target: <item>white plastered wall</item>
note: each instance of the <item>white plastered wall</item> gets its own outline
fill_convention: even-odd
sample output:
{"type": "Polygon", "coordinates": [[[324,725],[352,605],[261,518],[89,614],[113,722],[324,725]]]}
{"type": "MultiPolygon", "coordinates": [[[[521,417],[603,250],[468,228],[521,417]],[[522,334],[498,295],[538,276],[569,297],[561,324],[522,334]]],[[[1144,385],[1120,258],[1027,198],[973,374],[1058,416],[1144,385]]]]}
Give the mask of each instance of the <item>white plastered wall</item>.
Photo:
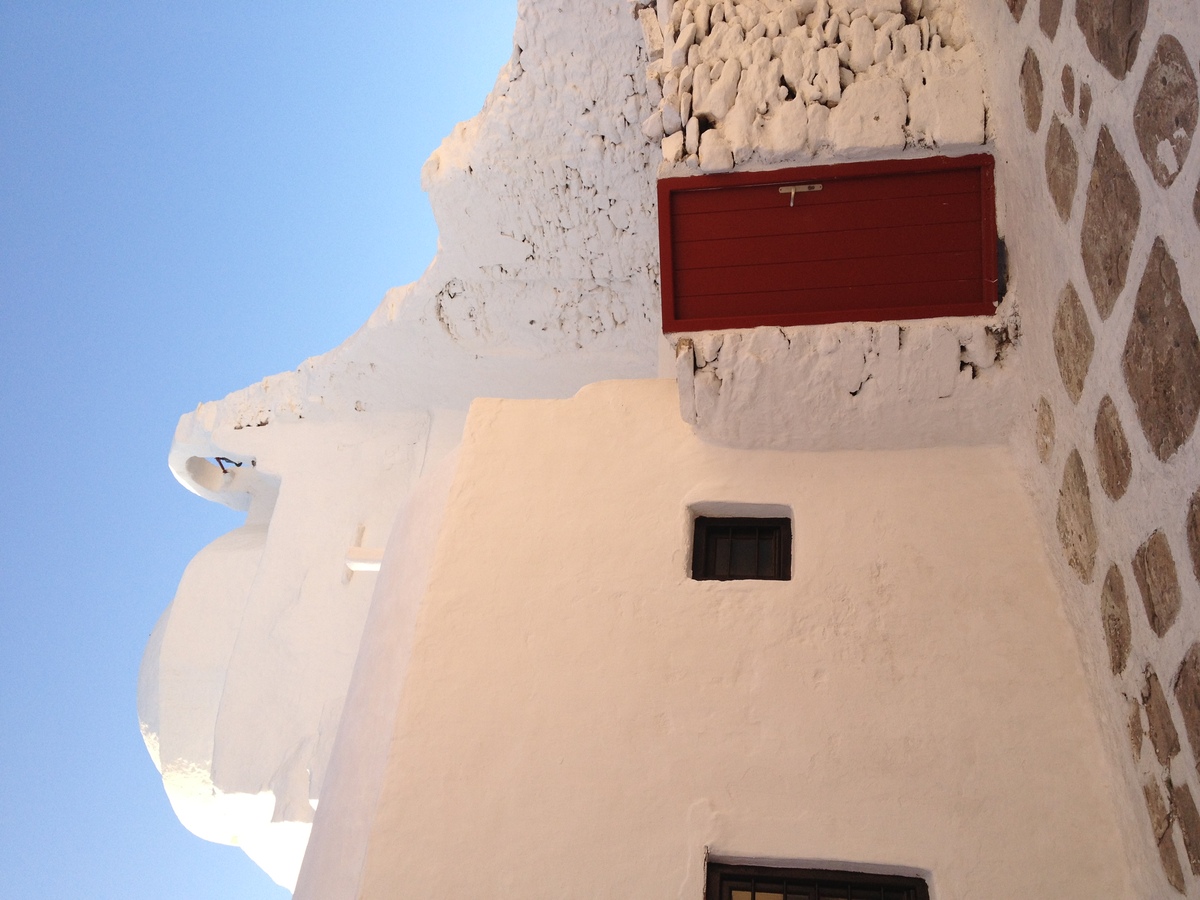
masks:
{"type": "Polygon", "coordinates": [[[1109,775],[1076,653],[1027,498],[1003,449],[985,447],[873,452],[797,453],[727,449],[704,444],[679,420],[674,384],[662,381],[594,384],[569,401],[476,401],[419,615],[361,885],[352,896],[701,897],[704,856],[909,868],[929,874],[936,898],[1133,897],[1109,789],[1109,775]],[[793,580],[786,582],[697,583],[688,578],[689,505],[716,502],[788,504],[794,516],[793,580]]]}

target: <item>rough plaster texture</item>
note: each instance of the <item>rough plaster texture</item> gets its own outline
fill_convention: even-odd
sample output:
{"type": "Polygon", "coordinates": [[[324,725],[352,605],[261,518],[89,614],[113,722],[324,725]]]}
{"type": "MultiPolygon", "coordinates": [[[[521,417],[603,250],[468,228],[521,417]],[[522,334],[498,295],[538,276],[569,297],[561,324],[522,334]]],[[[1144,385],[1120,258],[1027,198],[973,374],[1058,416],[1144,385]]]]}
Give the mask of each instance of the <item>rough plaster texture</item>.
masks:
{"type": "Polygon", "coordinates": [[[1019,326],[1014,316],[894,323],[851,323],[815,328],[773,328],[694,334],[677,338],[677,370],[681,415],[708,441],[734,446],[804,449],[854,449],[920,447],[947,443],[976,444],[1003,442],[1011,421],[1011,370],[1004,364],[1019,326]]]}
{"type": "Polygon", "coordinates": [[[460,462],[420,611],[359,898],[417,895],[701,897],[704,856],[870,864],[930,871],[936,897],[1132,897],[1101,747],[1074,645],[1025,491],[1001,448],[822,453],[734,450],[707,445],[677,418],[674,385],[658,381],[591,385],[570,401],[478,401],[471,409],[460,462]],[[730,504],[783,504],[793,510],[793,579],[786,582],[693,582],[689,577],[690,510],[730,509],[730,504]]]}

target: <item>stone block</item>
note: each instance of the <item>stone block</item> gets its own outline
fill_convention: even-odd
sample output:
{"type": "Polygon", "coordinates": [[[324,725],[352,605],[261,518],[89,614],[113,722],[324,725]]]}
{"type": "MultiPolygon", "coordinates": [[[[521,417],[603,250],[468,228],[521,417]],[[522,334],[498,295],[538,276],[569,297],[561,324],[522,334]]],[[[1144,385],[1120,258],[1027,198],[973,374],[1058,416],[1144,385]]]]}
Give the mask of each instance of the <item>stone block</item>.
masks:
{"type": "Polygon", "coordinates": [[[1173,839],[1171,826],[1172,818],[1157,783],[1153,782],[1143,785],[1144,795],[1155,841],[1157,845],[1163,869],[1168,881],[1174,888],[1182,893],[1185,887],[1184,876],[1173,839]]]}
{"type": "Polygon", "coordinates": [[[1048,130],[1045,151],[1045,164],[1048,187],[1056,210],[1064,222],[1069,219],[1078,178],[1078,153],[1068,130],[1056,114],[1048,130]]]}
{"type": "Polygon", "coordinates": [[[1079,117],[1081,127],[1086,128],[1089,120],[1092,101],[1092,94],[1090,85],[1086,83],[1081,83],[1079,91],[1079,117]]]}
{"type": "Polygon", "coordinates": [[[1200,582],[1200,489],[1196,490],[1189,503],[1186,519],[1186,538],[1193,568],[1193,573],[1197,581],[1200,582]]]}
{"type": "Polygon", "coordinates": [[[1047,399],[1043,396],[1039,400],[1036,417],[1036,429],[1035,438],[1038,457],[1042,463],[1048,463],[1052,455],[1055,439],[1055,421],[1053,411],[1047,399]]]}
{"type": "Polygon", "coordinates": [[[1043,33],[1052,40],[1055,38],[1059,25],[1063,0],[1041,0],[1039,11],[1039,25],[1043,33]]]}
{"type": "Polygon", "coordinates": [[[1168,460],[1192,434],[1200,409],[1200,340],[1183,297],[1178,269],[1163,240],[1159,237],[1154,243],[1139,288],[1123,354],[1125,380],[1144,434],[1159,460],[1168,460]]]}
{"type": "Polygon", "coordinates": [[[1019,76],[1019,86],[1025,122],[1030,132],[1036,132],[1040,125],[1042,111],[1044,86],[1038,59],[1031,47],[1026,49],[1019,76]]]}
{"type": "Polygon", "coordinates": [[[1128,271],[1132,246],[1140,219],[1140,196],[1129,167],[1119,153],[1107,128],[1101,126],[1088,187],[1081,236],[1081,251],[1085,269],[1095,304],[1103,320],[1108,318],[1125,283],[1128,271]]]}
{"type": "Polygon", "coordinates": [[[1091,583],[1097,547],[1097,540],[1086,474],[1079,452],[1072,449],[1067,461],[1060,490],[1056,522],[1061,544],[1068,563],[1086,585],[1091,583]]]}
{"type": "Polygon", "coordinates": [[[1076,20],[1092,55],[1114,78],[1121,80],[1133,66],[1147,15],[1149,0],[1077,0],[1075,8],[1076,20]]]}
{"type": "Polygon", "coordinates": [[[1073,69],[1068,65],[1063,67],[1061,74],[1061,80],[1062,94],[1064,105],[1068,113],[1074,113],[1075,105],[1075,81],[1073,69]]]}
{"type": "Polygon", "coordinates": [[[1145,709],[1149,736],[1159,764],[1164,767],[1169,766],[1171,759],[1180,752],[1180,743],[1167,701],[1159,680],[1152,667],[1146,666],[1142,691],[1142,702],[1145,709]]]}
{"type": "Polygon", "coordinates": [[[1188,784],[1171,785],[1171,811],[1179,825],[1192,874],[1200,875],[1200,815],[1188,784]]]}
{"type": "Polygon", "coordinates": [[[1026,4],[1026,0],[1006,0],[1007,5],[1015,20],[1019,22],[1023,14],[1026,4]]]}
{"type": "Polygon", "coordinates": [[[1177,578],[1175,565],[1169,544],[1162,531],[1155,531],[1137,551],[1132,562],[1132,569],[1141,594],[1147,618],[1152,629],[1159,637],[1165,635],[1175,621],[1181,606],[1181,594],[1177,578]]]}
{"type": "Polygon", "coordinates": [[[1200,745],[1200,643],[1193,643],[1187,652],[1174,679],[1173,689],[1194,758],[1200,745]]]}
{"type": "Polygon", "coordinates": [[[1128,444],[1115,405],[1110,396],[1105,395],[1100,402],[1094,432],[1097,472],[1102,488],[1111,499],[1118,500],[1124,495],[1131,477],[1132,461],[1128,444]]]}
{"type": "MultiPolygon", "coordinates": [[[[1111,672],[1115,675],[1123,671],[1127,663],[1131,641],[1131,627],[1124,579],[1117,565],[1113,564],[1109,568],[1101,592],[1101,616],[1109,655],[1111,672]]],[[[1136,746],[1140,746],[1141,734],[1140,713],[1137,720],[1138,729],[1136,746]]]]}
{"type": "Polygon", "coordinates": [[[1183,47],[1175,36],[1165,35],[1158,42],[1144,79],[1134,110],[1134,127],[1141,153],[1155,180],[1163,187],[1170,187],[1184,165],[1197,124],[1198,106],[1197,80],[1183,47]]]}
{"type": "Polygon", "coordinates": [[[1060,374],[1064,387],[1073,402],[1077,402],[1081,396],[1094,350],[1095,340],[1086,314],[1075,287],[1069,281],[1060,295],[1052,330],[1052,340],[1060,374]]]}
{"type": "Polygon", "coordinates": [[[1140,761],[1144,734],[1141,704],[1136,700],[1129,700],[1130,712],[1128,726],[1132,755],[1135,762],[1140,761]]]}

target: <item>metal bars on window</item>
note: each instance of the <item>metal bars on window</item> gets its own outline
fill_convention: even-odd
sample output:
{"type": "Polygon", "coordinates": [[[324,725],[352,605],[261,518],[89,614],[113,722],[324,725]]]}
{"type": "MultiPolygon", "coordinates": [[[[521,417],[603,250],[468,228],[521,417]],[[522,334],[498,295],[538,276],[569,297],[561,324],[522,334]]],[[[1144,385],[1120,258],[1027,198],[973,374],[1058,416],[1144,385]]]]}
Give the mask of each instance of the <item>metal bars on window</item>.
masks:
{"type": "Polygon", "coordinates": [[[785,518],[729,518],[698,516],[695,520],[692,575],[695,580],[789,580],[791,572],[791,522],[785,518]]]}

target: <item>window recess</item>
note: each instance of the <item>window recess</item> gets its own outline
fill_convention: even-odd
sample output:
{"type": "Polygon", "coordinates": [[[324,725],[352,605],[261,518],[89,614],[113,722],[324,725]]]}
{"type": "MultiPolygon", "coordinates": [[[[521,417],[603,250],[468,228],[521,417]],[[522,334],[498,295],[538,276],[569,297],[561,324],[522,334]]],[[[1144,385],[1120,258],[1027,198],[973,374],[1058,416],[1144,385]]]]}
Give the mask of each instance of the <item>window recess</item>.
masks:
{"type": "Polygon", "coordinates": [[[791,521],[784,518],[718,517],[696,516],[694,524],[692,574],[693,580],[791,580],[791,521]]]}
{"type": "Polygon", "coordinates": [[[873,874],[841,871],[730,865],[710,863],[707,869],[706,900],[929,900],[927,883],[918,877],[873,874]]]}

